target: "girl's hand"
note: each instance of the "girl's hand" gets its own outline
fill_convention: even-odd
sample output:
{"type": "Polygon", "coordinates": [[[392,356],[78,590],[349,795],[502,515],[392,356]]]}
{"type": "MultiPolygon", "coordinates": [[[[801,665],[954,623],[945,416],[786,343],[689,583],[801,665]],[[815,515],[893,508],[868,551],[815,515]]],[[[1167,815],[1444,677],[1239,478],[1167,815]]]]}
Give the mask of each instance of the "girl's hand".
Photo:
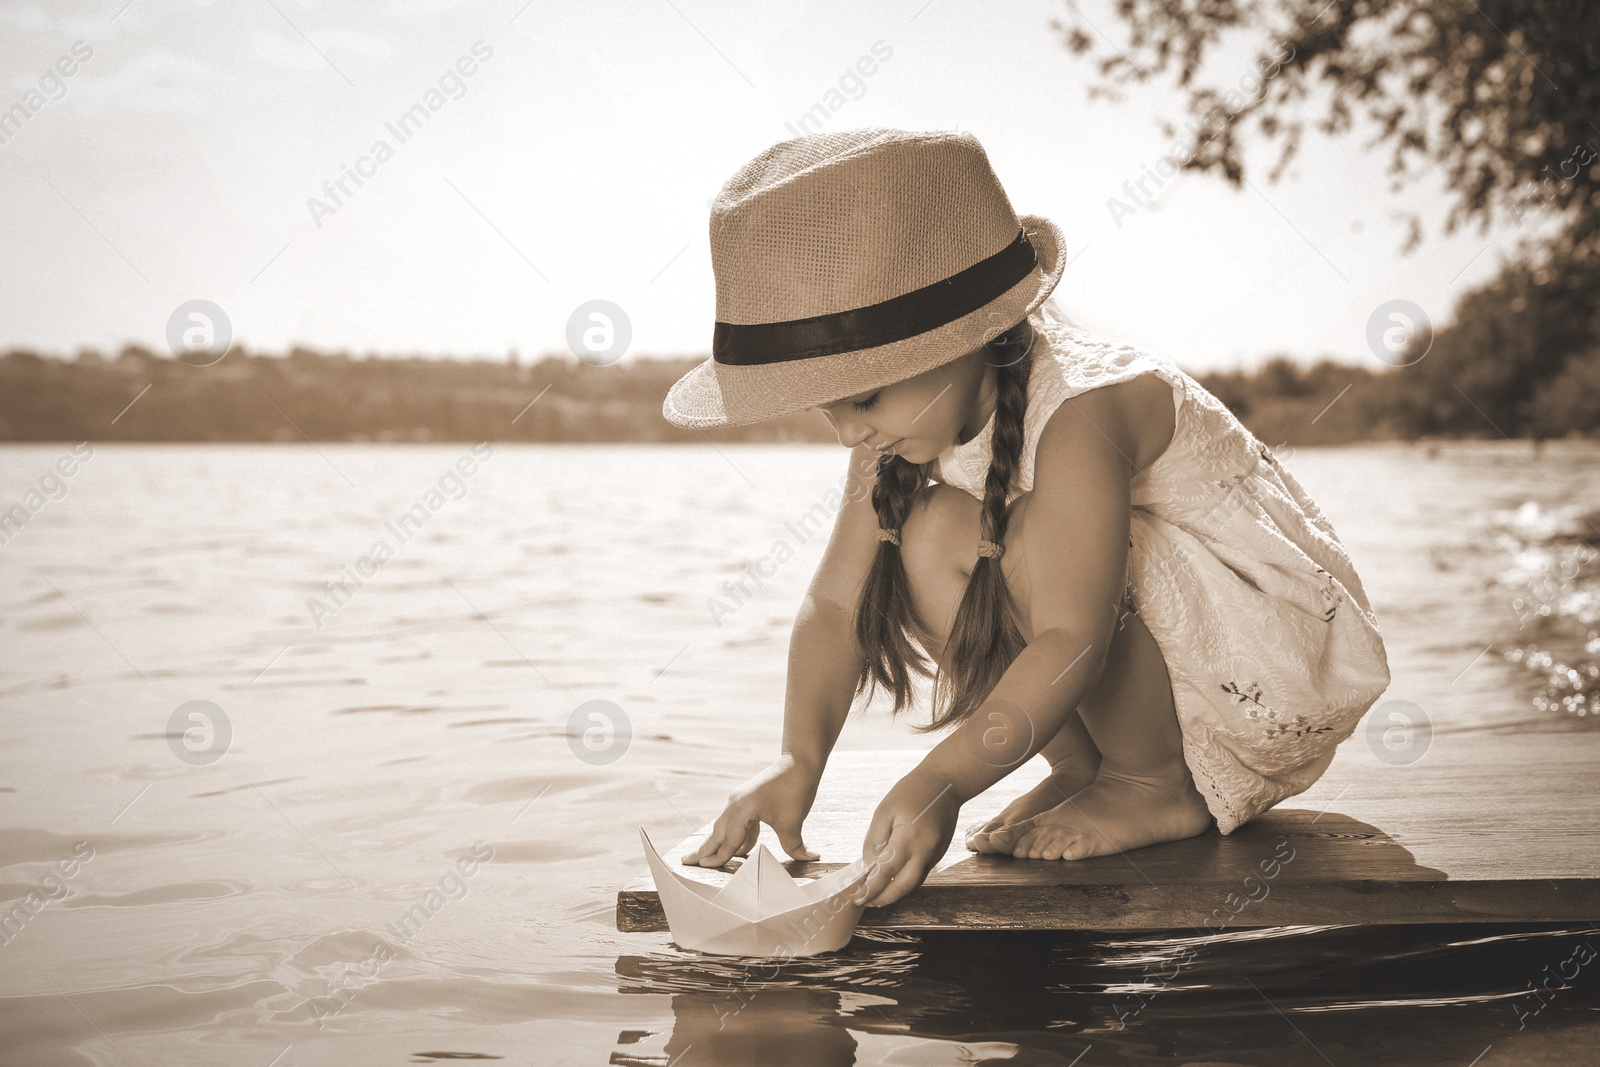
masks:
{"type": "Polygon", "coordinates": [[[931,867],[943,856],[953,836],[961,805],[952,783],[941,781],[918,768],[901,779],[887,794],[875,812],[863,845],[863,857],[871,865],[864,885],[854,898],[868,906],[885,906],[898,900],[920,885],[931,867]]]}
{"type": "Polygon", "coordinates": [[[801,834],[802,824],[814,800],[820,776],[785,754],[733,792],[724,811],[715,822],[711,832],[698,848],[683,858],[682,864],[721,868],[732,856],[746,856],[757,841],[763,821],[774,829],[782,846],[792,859],[817,860],[819,856],[804,845],[801,834]]]}

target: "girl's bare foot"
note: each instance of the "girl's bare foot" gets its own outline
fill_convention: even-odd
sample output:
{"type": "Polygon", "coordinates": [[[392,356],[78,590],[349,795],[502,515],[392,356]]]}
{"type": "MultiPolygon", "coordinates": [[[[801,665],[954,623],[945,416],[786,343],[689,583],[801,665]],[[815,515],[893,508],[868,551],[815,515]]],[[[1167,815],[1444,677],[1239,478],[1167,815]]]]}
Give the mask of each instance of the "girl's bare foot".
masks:
{"type": "Polygon", "coordinates": [[[1060,804],[1008,827],[1015,844],[1010,853],[1017,858],[1074,860],[1144,847],[1152,844],[1196,836],[1212,826],[1212,817],[1185,767],[1161,776],[1132,775],[1101,766],[1093,782],[1060,804]]]}
{"type": "Polygon", "coordinates": [[[1052,809],[1087,786],[1094,780],[1099,762],[1097,757],[1062,760],[1052,765],[1051,773],[1031,790],[1011,802],[998,814],[985,822],[972,825],[966,832],[965,843],[968,850],[979,853],[1010,855],[1020,836],[1011,825],[1052,809]]]}

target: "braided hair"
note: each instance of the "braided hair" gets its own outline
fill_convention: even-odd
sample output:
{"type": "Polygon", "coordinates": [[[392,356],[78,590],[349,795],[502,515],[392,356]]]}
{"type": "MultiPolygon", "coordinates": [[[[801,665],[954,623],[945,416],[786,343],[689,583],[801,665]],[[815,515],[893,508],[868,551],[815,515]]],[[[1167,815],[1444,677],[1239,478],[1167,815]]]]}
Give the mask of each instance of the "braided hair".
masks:
{"type": "MultiPolygon", "coordinates": [[[[1012,616],[1013,602],[997,555],[979,554],[951,625],[943,667],[935,673],[924,650],[934,642],[932,631],[916,611],[896,539],[881,541],[862,589],[855,620],[855,637],[865,660],[854,691],[859,695],[881,686],[894,697],[892,714],[898,714],[911,703],[911,674],[935,677],[933,719],[918,732],[934,731],[966,720],[984,700],[1025,645],[1012,616]]],[[[996,402],[991,459],[986,478],[979,537],[997,546],[1003,544],[1008,520],[1006,509],[1008,490],[1020,464],[1033,336],[1032,325],[1025,319],[984,345],[986,363],[996,368],[996,402]]],[[[927,485],[937,461],[915,465],[896,454],[881,456],[871,497],[881,530],[901,530],[916,494],[927,485]]]]}

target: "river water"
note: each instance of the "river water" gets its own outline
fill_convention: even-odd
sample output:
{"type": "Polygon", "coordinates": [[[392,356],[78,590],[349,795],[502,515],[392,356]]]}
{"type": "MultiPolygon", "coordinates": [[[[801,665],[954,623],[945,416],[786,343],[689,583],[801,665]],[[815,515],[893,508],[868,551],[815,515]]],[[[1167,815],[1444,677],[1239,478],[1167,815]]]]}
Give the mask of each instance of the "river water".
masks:
{"type": "MultiPolygon", "coordinates": [[[[638,826],[665,848],[717,813],[728,791],[777,752],[788,628],[826,536],[806,521],[844,473],[843,450],[817,446],[57,446],[0,447],[0,510],[21,504],[27,522],[0,533],[5,606],[0,657],[0,848],[0,1062],[8,1064],[373,1064],[484,1060],[537,1064],[1289,1064],[1582,1062],[1600,1042],[1596,965],[1555,994],[1528,1001],[1528,984],[1600,943],[1590,926],[1279,928],[1222,934],[862,934],[842,953],[763,968],[677,950],[665,935],[616,932],[615,891],[642,871],[638,826]]],[[[1441,446],[1378,444],[1280,453],[1334,523],[1361,572],[1388,642],[1396,697],[1422,707],[1435,730],[1582,731],[1599,728],[1600,444],[1469,442],[1441,446]]],[[[851,718],[841,748],[919,747],[934,742],[871,712],[851,718]]]]}

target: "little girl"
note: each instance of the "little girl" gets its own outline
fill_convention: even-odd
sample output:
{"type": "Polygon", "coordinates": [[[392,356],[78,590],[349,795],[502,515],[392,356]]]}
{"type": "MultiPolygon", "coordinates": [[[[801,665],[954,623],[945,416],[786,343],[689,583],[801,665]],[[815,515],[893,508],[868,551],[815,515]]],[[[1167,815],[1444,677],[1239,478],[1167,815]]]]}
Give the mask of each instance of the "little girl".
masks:
{"type": "Polygon", "coordinates": [[[911,703],[913,674],[934,677],[931,730],[951,731],[878,805],[862,849],[871,866],[856,899],[885,906],[914,889],[949,847],[961,806],[1039,752],[1052,768],[1042,783],[966,835],[969,850],[1034,859],[1079,859],[1194,836],[1215,825],[1223,835],[1314,782],[1390,680],[1384,646],[1364,589],[1331,525],[1287,469],[1214,397],[1167,358],[1078,330],[1048,299],[1065,267],[1064,237],[1049,219],[1015,215],[977,140],[966,134],[862,128],[779,142],[746,164],[719,192],[710,221],[717,310],[712,357],[672,387],[663,414],[678,426],[741,425],[817,407],[852,451],[845,502],[793,629],[781,757],[734,792],[708,838],[683,861],[716,867],[752,849],[764,821],[794,859],[816,859],[800,835],[827,758],[857,695],[887,689],[896,715],[911,703]]]}

